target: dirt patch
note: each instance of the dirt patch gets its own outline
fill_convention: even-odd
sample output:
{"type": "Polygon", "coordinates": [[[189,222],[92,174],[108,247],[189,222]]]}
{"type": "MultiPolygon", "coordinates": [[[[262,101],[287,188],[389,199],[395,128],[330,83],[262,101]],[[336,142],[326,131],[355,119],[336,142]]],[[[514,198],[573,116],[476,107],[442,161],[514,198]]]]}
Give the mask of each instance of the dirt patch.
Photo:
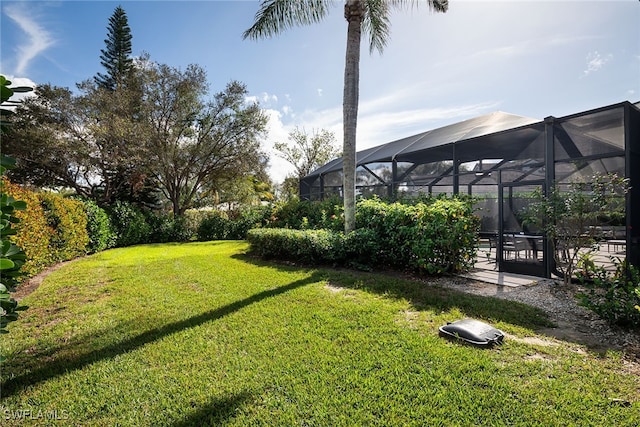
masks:
{"type": "Polygon", "coordinates": [[[326,284],[328,285],[325,285],[325,289],[326,289],[333,293],[338,293],[342,291],[346,290],[346,288],[344,288],[336,286],[330,284],[326,284]]]}
{"type": "Polygon", "coordinates": [[[12,293],[12,297],[19,301],[36,290],[42,283],[47,276],[53,272],[58,270],[72,261],[66,261],[54,265],[48,268],[17,286],[16,291],[12,293]]]}
{"type": "Polygon", "coordinates": [[[553,341],[549,339],[545,339],[538,337],[525,337],[521,338],[510,334],[505,334],[505,338],[511,340],[528,344],[547,347],[552,347],[560,345],[558,342],[553,341]]]}

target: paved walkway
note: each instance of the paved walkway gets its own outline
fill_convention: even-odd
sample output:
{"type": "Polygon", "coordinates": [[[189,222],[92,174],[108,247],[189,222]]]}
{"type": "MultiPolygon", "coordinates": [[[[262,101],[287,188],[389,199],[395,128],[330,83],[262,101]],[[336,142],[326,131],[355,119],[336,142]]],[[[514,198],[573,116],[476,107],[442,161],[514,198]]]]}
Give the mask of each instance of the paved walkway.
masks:
{"type": "MultiPolygon", "coordinates": [[[[495,257],[496,259],[495,248],[489,248],[487,243],[480,246],[474,269],[468,273],[460,275],[461,276],[488,283],[510,287],[515,287],[531,285],[546,279],[539,277],[521,275],[496,271],[495,257]]],[[[599,244],[596,251],[591,252],[592,259],[596,265],[603,265],[607,270],[614,271],[617,265],[611,260],[618,257],[618,263],[624,257],[624,253],[621,249],[623,246],[623,241],[611,241],[599,244]]]]}
{"type": "Polygon", "coordinates": [[[475,268],[469,272],[460,276],[501,286],[512,287],[528,286],[536,284],[538,281],[545,280],[544,278],[496,271],[495,256],[495,250],[493,250],[487,258],[487,248],[481,248],[476,259],[475,268]]]}
{"type": "Polygon", "coordinates": [[[478,268],[459,276],[472,279],[501,286],[514,287],[535,285],[539,280],[546,280],[543,278],[503,272],[499,272],[492,270],[480,269],[478,268]]]}

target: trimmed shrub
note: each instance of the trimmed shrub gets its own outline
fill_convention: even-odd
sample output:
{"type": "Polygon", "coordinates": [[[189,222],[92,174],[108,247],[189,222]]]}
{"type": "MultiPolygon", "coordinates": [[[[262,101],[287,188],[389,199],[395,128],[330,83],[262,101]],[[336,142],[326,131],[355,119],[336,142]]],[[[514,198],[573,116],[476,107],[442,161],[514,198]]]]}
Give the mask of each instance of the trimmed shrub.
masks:
{"type": "Polygon", "coordinates": [[[267,223],[267,219],[271,213],[271,207],[255,206],[243,209],[235,213],[231,218],[231,222],[228,237],[230,239],[238,240],[246,238],[247,233],[250,229],[263,227],[267,223]]]}
{"type": "Polygon", "coordinates": [[[149,242],[155,243],[178,242],[182,242],[189,241],[193,235],[187,224],[187,219],[183,217],[175,218],[171,215],[160,213],[149,212],[146,216],[147,223],[149,224],[151,231],[150,233],[149,242]]]}
{"type": "Polygon", "coordinates": [[[50,243],[55,234],[55,230],[48,225],[46,216],[37,193],[26,189],[16,184],[11,183],[8,179],[3,178],[2,185],[2,192],[7,194],[18,200],[24,201],[27,205],[26,210],[16,211],[15,216],[21,221],[14,226],[17,232],[11,239],[18,246],[22,248],[26,255],[27,259],[21,270],[27,276],[32,276],[40,272],[50,265],[55,261],[50,251],[50,243]]]}
{"type": "Polygon", "coordinates": [[[464,271],[472,267],[477,252],[477,235],[479,228],[479,218],[473,214],[472,204],[468,201],[457,199],[430,199],[427,203],[421,202],[410,205],[398,203],[388,204],[376,198],[359,201],[356,208],[356,227],[373,230],[377,234],[379,244],[383,249],[380,259],[383,263],[395,268],[404,268],[408,266],[416,270],[432,274],[437,274],[464,271]]]}
{"type": "Polygon", "coordinates": [[[248,230],[247,239],[251,245],[251,250],[260,256],[267,258],[274,258],[305,263],[320,264],[336,261],[337,249],[342,243],[342,235],[328,230],[303,230],[281,229],[268,229],[264,228],[248,230]]]}
{"type": "Polygon", "coordinates": [[[189,209],[184,213],[185,227],[187,228],[190,238],[194,238],[198,239],[198,229],[202,221],[210,215],[212,214],[213,210],[207,210],[189,209]]]}
{"type": "MultiPolygon", "coordinates": [[[[330,263],[362,268],[374,268],[381,265],[397,269],[408,269],[429,274],[441,274],[465,271],[472,267],[475,259],[478,242],[479,218],[473,214],[473,208],[470,201],[455,199],[430,199],[428,204],[420,202],[410,205],[395,203],[389,204],[376,198],[359,200],[356,209],[356,230],[345,237],[342,233],[328,230],[295,230],[277,229],[272,232],[251,230],[248,235],[248,239],[256,253],[262,256],[307,262],[330,263]]],[[[303,219],[301,225],[311,227],[311,222],[303,219]]]]}
{"type": "Polygon", "coordinates": [[[101,251],[115,246],[117,237],[108,215],[105,210],[100,207],[92,200],[86,199],[82,201],[85,212],[87,216],[87,230],[89,239],[88,250],[92,253],[101,251]]]}
{"type": "Polygon", "coordinates": [[[82,202],[75,200],[62,197],[61,195],[49,192],[43,192],[38,194],[46,216],[48,225],[55,230],[50,242],[50,248],[54,261],[57,262],[72,259],[78,256],[86,254],[89,241],[87,229],[87,217],[82,202]]]}
{"type": "Polygon", "coordinates": [[[412,265],[419,270],[432,274],[465,271],[473,267],[477,252],[478,234],[480,223],[479,218],[473,214],[473,210],[471,204],[461,200],[451,199],[437,199],[432,205],[419,204],[412,208],[415,220],[415,232],[411,241],[412,265]]]}
{"type": "Polygon", "coordinates": [[[342,202],[339,198],[332,198],[320,202],[316,201],[303,201],[295,199],[282,204],[278,204],[273,208],[272,213],[267,222],[269,227],[276,228],[311,229],[328,229],[336,231],[342,231],[344,227],[343,209],[342,202]]]}
{"type": "Polygon", "coordinates": [[[200,223],[197,232],[197,238],[199,241],[222,240],[228,238],[230,226],[230,221],[225,212],[217,211],[211,211],[200,223]]]}
{"type": "Polygon", "coordinates": [[[333,248],[339,260],[343,260],[342,264],[361,269],[370,269],[377,265],[381,259],[384,252],[377,234],[374,230],[366,228],[361,228],[353,231],[345,236],[340,232],[341,239],[340,246],[333,248]]]}
{"type": "Polygon", "coordinates": [[[117,201],[116,203],[109,207],[108,211],[109,217],[117,237],[116,242],[116,246],[121,247],[134,245],[148,242],[151,234],[151,227],[146,221],[144,214],[140,210],[130,203],[121,201],[117,201]]]}
{"type": "Polygon", "coordinates": [[[396,266],[400,264],[407,266],[412,256],[410,244],[415,234],[413,211],[414,207],[398,203],[388,204],[377,198],[359,200],[356,206],[356,229],[369,229],[375,232],[378,237],[379,245],[384,248],[380,261],[384,264],[391,266],[396,266]]]}
{"type": "Polygon", "coordinates": [[[201,221],[198,227],[197,233],[197,237],[199,241],[220,240],[241,240],[246,238],[247,233],[250,229],[263,227],[268,222],[267,218],[271,215],[271,207],[251,207],[237,211],[228,212],[218,211],[207,211],[205,216],[201,221]]]}

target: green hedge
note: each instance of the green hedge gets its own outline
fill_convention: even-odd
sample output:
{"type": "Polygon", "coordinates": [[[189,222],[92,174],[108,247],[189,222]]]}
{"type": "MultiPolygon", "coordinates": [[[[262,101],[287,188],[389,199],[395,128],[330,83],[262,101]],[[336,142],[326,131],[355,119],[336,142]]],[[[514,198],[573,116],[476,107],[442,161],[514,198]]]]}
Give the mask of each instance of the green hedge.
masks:
{"type": "Polygon", "coordinates": [[[356,208],[356,224],[358,228],[371,229],[376,233],[379,245],[384,249],[380,254],[380,262],[395,268],[410,267],[415,270],[432,274],[465,271],[472,267],[475,259],[478,245],[479,219],[474,213],[471,201],[457,198],[440,198],[409,205],[398,203],[390,204],[376,198],[359,201],[356,208]]]}
{"type": "Polygon", "coordinates": [[[175,218],[171,215],[160,214],[155,212],[146,212],[146,221],[149,225],[150,231],[148,242],[152,243],[185,242],[191,240],[193,233],[189,227],[188,220],[184,217],[175,218]]]}
{"type": "Polygon", "coordinates": [[[261,256],[312,263],[336,264],[370,268],[382,266],[398,269],[408,269],[429,274],[455,273],[468,270],[473,266],[478,244],[479,218],[474,215],[470,201],[455,199],[435,199],[427,203],[408,205],[397,203],[388,204],[378,199],[359,200],[356,209],[357,229],[346,236],[342,233],[329,230],[306,230],[272,229],[251,230],[247,236],[253,251],[261,256]]]}
{"type": "Polygon", "coordinates": [[[238,240],[245,239],[248,231],[253,228],[263,227],[268,223],[268,219],[271,214],[271,207],[259,207],[251,207],[234,212],[212,211],[207,211],[205,216],[200,221],[197,231],[197,237],[199,241],[220,240],[238,240]]]}
{"type": "Polygon", "coordinates": [[[88,251],[92,253],[101,251],[115,246],[117,237],[112,225],[109,217],[105,210],[100,207],[91,200],[82,200],[87,218],[87,230],[89,237],[88,251]]]}
{"type": "Polygon", "coordinates": [[[68,260],[86,254],[88,250],[89,240],[89,236],[87,230],[87,216],[82,201],[62,197],[60,195],[48,192],[39,192],[38,195],[46,217],[48,225],[55,231],[50,241],[49,248],[54,262],[68,260]]]}
{"type": "Polygon", "coordinates": [[[265,225],[272,228],[313,229],[328,229],[341,232],[344,228],[344,220],[342,200],[338,198],[331,198],[323,201],[303,201],[295,199],[284,203],[278,203],[272,208],[271,215],[268,216],[265,225]]]}
{"type": "Polygon", "coordinates": [[[321,264],[329,263],[336,260],[337,256],[336,250],[342,242],[342,234],[328,230],[303,230],[263,228],[249,230],[246,237],[250,244],[253,252],[263,257],[295,261],[304,263],[321,264]]]}
{"type": "Polygon", "coordinates": [[[112,225],[116,235],[116,242],[115,246],[122,247],[145,243],[149,242],[152,230],[145,217],[142,211],[130,203],[122,201],[118,201],[111,206],[107,210],[112,225]]]}
{"type": "Polygon", "coordinates": [[[23,188],[4,179],[2,185],[2,192],[7,194],[15,199],[26,202],[27,206],[25,210],[17,211],[15,215],[20,221],[15,227],[17,233],[10,239],[17,245],[22,248],[28,258],[21,270],[28,276],[33,276],[55,262],[53,255],[50,249],[50,244],[55,234],[55,230],[48,224],[46,215],[37,193],[23,188]]]}

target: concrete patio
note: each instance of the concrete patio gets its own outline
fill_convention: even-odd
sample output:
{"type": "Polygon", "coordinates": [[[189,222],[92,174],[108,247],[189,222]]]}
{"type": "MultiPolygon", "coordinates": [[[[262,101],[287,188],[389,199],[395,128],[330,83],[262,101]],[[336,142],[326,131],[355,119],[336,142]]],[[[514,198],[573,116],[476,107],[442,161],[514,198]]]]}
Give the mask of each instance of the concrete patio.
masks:
{"type": "MultiPolygon", "coordinates": [[[[487,242],[481,242],[474,269],[460,276],[472,279],[501,286],[512,287],[529,286],[533,285],[542,280],[548,280],[545,278],[497,271],[496,266],[496,252],[495,248],[490,248],[487,242]]],[[[615,265],[612,258],[620,260],[624,259],[624,245],[617,241],[613,243],[605,241],[598,245],[597,250],[592,252],[592,259],[596,265],[603,265],[607,270],[611,271],[615,270],[615,265]]]]}

